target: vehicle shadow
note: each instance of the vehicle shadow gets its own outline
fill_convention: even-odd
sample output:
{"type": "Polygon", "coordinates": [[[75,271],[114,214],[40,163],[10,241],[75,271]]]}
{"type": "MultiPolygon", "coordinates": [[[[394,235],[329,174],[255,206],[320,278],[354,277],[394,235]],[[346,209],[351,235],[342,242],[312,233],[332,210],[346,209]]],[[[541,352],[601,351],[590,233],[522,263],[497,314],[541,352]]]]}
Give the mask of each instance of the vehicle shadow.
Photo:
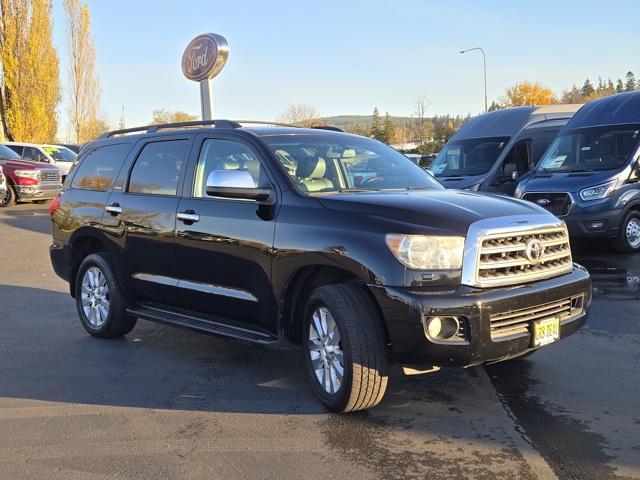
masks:
{"type": "Polygon", "coordinates": [[[37,233],[41,233],[51,235],[51,228],[48,216],[48,206],[37,204],[19,204],[15,206],[0,209],[0,224],[4,224],[12,227],[37,233]]]}

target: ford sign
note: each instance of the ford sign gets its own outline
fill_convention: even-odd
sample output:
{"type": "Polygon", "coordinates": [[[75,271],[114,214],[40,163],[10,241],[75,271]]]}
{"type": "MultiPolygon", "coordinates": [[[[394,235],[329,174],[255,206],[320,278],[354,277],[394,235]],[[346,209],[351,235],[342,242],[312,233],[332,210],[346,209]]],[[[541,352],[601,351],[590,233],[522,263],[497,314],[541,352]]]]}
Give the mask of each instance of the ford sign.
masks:
{"type": "Polygon", "coordinates": [[[189,43],[182,57],[182,70],[184,75],[189,79],[195,81],[200,81],[213,78],[221,71],[227,61],[229,49],[228,44],[225,38],[219,35],[211,33],[206,33],[197,36],[189,43]]]}

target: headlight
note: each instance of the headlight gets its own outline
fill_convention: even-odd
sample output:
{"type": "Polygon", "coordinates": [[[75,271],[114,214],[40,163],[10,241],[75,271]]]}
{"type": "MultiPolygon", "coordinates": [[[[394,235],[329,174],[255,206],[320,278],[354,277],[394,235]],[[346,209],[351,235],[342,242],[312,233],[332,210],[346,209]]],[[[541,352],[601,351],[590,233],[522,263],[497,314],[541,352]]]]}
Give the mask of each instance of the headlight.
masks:
{"type": "Polygon", "coordinates": [[[35,170],[18,170],[14,172],[17,177],[29,178],[33,178],[37,179],[38,178],[38,174],[39,172],[35,170]]]}
{"type": "Polygon", "coordinates": [[[389,234],[386,237],[386,242],[392,253],[402,264],[411,269],[432,270],[460,270],[462,266],[465,237],[443,236],[405,235],[389,234]]]}
{"type": "Polygon", "coordinates": [[[614,188],[616,184],[616,179],[607,183],[587,188],[580,191],[580,197],[586,201],[604,198],[610,195],[614,188]]]}

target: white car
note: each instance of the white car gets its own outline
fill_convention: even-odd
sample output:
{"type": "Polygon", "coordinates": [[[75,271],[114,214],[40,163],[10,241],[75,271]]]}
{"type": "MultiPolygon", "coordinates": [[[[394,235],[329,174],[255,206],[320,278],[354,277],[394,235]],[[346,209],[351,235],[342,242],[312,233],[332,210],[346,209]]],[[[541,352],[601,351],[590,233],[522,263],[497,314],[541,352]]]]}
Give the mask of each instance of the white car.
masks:
{"type": "Polygon", "coordinates": [[[6,181],[4,176],[2,167],[0,165],[0,203],[5,196],[7,192],[6,181]]]}
{"type": "Polygon", "coordinates": [[[56,167],[61,171],[63,183],[77,156],[75,152],[61,145],[45,144],[37,144],[17,142],[5,142],[1,144],[13,150],[24,160],[47,163],[56,167]]]}

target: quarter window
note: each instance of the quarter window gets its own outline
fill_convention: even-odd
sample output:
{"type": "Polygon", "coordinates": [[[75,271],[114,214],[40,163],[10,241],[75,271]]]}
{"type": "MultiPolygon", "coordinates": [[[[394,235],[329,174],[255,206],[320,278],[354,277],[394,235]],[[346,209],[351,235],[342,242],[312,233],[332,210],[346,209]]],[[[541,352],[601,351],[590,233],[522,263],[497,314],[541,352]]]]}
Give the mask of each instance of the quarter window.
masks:
{"type": "Polygon", "coordinates": [[[199,158],[195,176],[193,196],[197,198],[207,197],[206,192],[206,183],[209,176],[213,171],[220,170],[243,170],[248,172],[253,180],[255,187],[263,187],[269,185],[267,179],[255,154],[246,146],[236,141],[219,139],[207,139],[203,144],[199,158]]]}
{"type": "Polygon", "coordinates": [[[79,161],[75,168],[76,169],[71,186],[73,188],[88,190],[103,191],[108,191],[113,187],[117,175],[130,149],[130,143],[123,143],[108,145],[92,150],[79,161]]]}
{"type": "Polygon", "coordinates": [[[176,195],[180,173],[185,157],[188,144],[188,140],[173,140],[169,141],[154,142],[145,145],[138,157],[130,175],[128,192],[141,194],[164,195],[176,195]]]}

